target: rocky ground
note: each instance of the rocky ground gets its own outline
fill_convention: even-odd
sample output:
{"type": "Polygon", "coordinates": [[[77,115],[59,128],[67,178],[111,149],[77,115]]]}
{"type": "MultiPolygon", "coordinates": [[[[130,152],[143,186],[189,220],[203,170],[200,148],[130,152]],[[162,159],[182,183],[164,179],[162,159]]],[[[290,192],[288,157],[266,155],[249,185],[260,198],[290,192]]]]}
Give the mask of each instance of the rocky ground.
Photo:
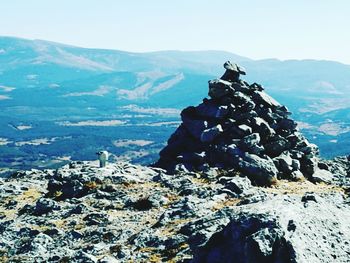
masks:
{"type": "Polygon", "coordinates": [[[137,166],[126,162],[111,163],[101,169],[96,162],[73,162],[56,170],[36,170],[17,172],[6,179],[0,177],[0,261],[5,262],[100,262],[199,262],[217,263],[242,262],[246,263],[323,262],[350,262],[350,156],[337,158],[331,161],[319,159],[317,146],[310,143],[298,130],[296,122],[290,118],[290,112],[267,94],[261,85],[255,83],[251,85],[239,78],[246,73],[238,65],[228,62],[224,64],[226,71],[221,78],[209,82],[209,99],[204,99],[201,105],[188,107],[181,112],[182,123],[168,141],[168,145],[160,152],[160,160],[152,167],[137,166]]]}
{"type": "Polygon", "coordinates": [[[59,169],[42,171],[36,170],[17,172],[9,178],[0,180],[0,261],[5,262],[350,262],[350,211],[348,189],[350,180],[348,158],[338,158],[337,162],[327,162],[337,175],[330,184],[310,182],[306,180],[295,182],[280,180],[270,187],[253,186],[248,178],[237,172],[212,168],[200,173],[180,173],[176,175],[167,175],[164,170],[133,165],[123,162],[110,164],[101,169],[96,162],[74,162],[59,169]]]}

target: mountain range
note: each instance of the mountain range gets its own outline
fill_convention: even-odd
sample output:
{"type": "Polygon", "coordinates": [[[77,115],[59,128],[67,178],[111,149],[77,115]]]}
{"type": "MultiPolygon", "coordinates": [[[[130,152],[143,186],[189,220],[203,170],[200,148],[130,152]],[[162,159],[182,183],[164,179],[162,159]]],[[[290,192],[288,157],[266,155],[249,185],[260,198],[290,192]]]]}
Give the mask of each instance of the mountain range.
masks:
{"type": "Polygon", "coordinates": [[[165,144],[166,140],[178,124],[180,110],[186,106],[200,103],[201,98],[207,95],[207,81],[220,75],[221,66],[227,59],[244,67],[247,72],[246,81],[261,83],[267,92],[283,104],[288,106],[303,132],[309,140],[319,145],[322,155],[327,158],[350,153],[350,65],[331,61],[309,60],[290,60],[282,61],[275,59],[255,60],[224,51],[166,51],[139,53],[111,50],[81,48],[42,40],[30,40],[8,37],[0,37],[0,141],[0,166],[4,172],[10,168],[51,167],[73,159],[95,159],[94,153],[99,149],[106,149],[112,153],[115,158],[129,160],[139,163],[150,163],[156,161],[158,152],[165,144]]]}

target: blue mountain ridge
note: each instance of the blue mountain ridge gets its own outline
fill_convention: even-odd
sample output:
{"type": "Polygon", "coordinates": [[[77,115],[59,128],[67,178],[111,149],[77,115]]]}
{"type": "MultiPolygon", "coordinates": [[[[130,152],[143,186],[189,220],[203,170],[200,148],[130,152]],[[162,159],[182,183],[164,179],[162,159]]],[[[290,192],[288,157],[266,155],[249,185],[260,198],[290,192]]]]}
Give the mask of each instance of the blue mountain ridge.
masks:
{"type": "Polygon", "coordinates": [[[179,118],[179,111],[186,106],[198,104],[207,94],[207,81],[222,75],[221,66],[225,61],[230,60],[246,68],[247,72],[246,80],[251,83],[256,82],[262,84],[268,93],[290,109],[293,113],[293,118],[301,122],[300,127],[309,140],[318,144],[324,157],[349,154],[350,148],[349,138],[350,134],[350,66],[332,61],[308,60],[289,60],[283,61],[275,59],[255,60],[224,51],[165,51],[142,53],[76,47],[42,40],[30,40],[8,37],[0,37],[0,123],[2,127],[0,131],[0,168],[51,167],[67,159],[93,158],[96,148],[107,149],[117,156],[141,163],[149,163],[155,160],[158,152],[174,129],[179,118]],[[119,120],[109,125],[102,121],[119,120]],[[146,146],[142,146],[141,140],[150,141],[146,146]],[[121,141],[126,141],[123,147],[121,141]]]}

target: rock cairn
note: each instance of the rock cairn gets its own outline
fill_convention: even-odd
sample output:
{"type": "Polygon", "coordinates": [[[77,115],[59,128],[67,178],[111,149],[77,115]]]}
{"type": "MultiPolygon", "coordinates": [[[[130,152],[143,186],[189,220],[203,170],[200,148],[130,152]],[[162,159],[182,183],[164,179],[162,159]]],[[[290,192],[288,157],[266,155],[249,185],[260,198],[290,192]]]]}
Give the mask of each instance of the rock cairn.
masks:
{"type": "Polygon", "coordinates": [[[156,165],[171,172],[184,170],[195,171],[204,171],[212,167],[228,169],[234,169],[249,177],[252,181],[259,185],[268,185],[280,178],[294,180],[298,180],[304,177],[311,178],[317,168],[318,158],[318,149],[316,145],[309,143],[302,134],[298,131],[296,122],[290,118],[291,114],[287,108],[268,95],[260,84],[254,83],[250,85],[245,81],[241,80],[240,76],[246,74],[245,70],[236,64],[227,61],[223,66],[227,70],[221,78],[209,81],[209,98],[204,98],[202,103],[195,107],[191,106],[184,109],[181,113],[182,123],[170,137],[167,145],[160,153],[160,158],[156,165]]]}

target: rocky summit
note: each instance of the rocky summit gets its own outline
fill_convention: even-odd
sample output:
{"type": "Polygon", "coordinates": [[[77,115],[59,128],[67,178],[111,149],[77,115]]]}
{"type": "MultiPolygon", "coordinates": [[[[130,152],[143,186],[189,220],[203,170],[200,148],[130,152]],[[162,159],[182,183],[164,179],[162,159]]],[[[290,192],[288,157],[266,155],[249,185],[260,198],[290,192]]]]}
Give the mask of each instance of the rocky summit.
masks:
{"type": "Polygon", "coordinates": [[[160,160],[151,168],[119,161],[100,166],[98,162],[74,161],[56,170],[39,170],[19,171],[6,178],[0,178],[0,262],[42,263],[51,262],[59,263],[170,262],[214,263],[269,263],[350,262],[350,156],[324,160],[317,156],[317,147],[309,142],[298,132],[296,123],[291,119],[288,110],[266,94],[258,83],[250,85],[238,78],[245,73],[244,69],[227,61],[225,65],[226,72],[220,79],[209,82],[209,98],[196,107],[189,107],[182,112],[182,123],[160,154],[160,160]]]}
{"type": "Polygon", "coordinates": [[[102,263],[125,262],[250,262],[350,262],[350,200],[348,193],[350,164],[348,158],[340,158],[333,162],[327,162],[337,175],[339,184],[314,184],[307,180],[295,182],[280,180],[271,187],[253,186],[248,178],[237,172],[220,170],[215,168],[199,173],[181,173],[171,176],[161,169],[144,167],[122,162],[112,163],[101,169],[97,162],[73,162],[56,170],[35,170],[18,172],[6,179],[0,179],[0,262],[61,262],[102,263]]]}
{"type": "Polygon", "coordinates": [[[240,75],[246,75],[245,69],[228,61],[224,65],[226,71],[221,78],[209,81],[209,93],[210,99],[204,98],[202,103],[195,107],[191,106],[183,110],[181,114],[182,123],[172,135],[168,141],[168,145],[160,152],[160,158],[156,165],[171,172],[181,171],[203,171],[211,167],[217,167],[225,169],[234,169],[248,176],[253,183],[260,185],[270,185],[278,179],[299,180],[305,177],[313,181],[330,176],[327,171],[319,171],[318,162],[318,149],[316,145],[309,143],[305,137],[298,131],[297,124],[290,116],[288,109],[269,96],[261,85],[254,83],[250,85],[246,82],[240,79],[240,75]]]}

